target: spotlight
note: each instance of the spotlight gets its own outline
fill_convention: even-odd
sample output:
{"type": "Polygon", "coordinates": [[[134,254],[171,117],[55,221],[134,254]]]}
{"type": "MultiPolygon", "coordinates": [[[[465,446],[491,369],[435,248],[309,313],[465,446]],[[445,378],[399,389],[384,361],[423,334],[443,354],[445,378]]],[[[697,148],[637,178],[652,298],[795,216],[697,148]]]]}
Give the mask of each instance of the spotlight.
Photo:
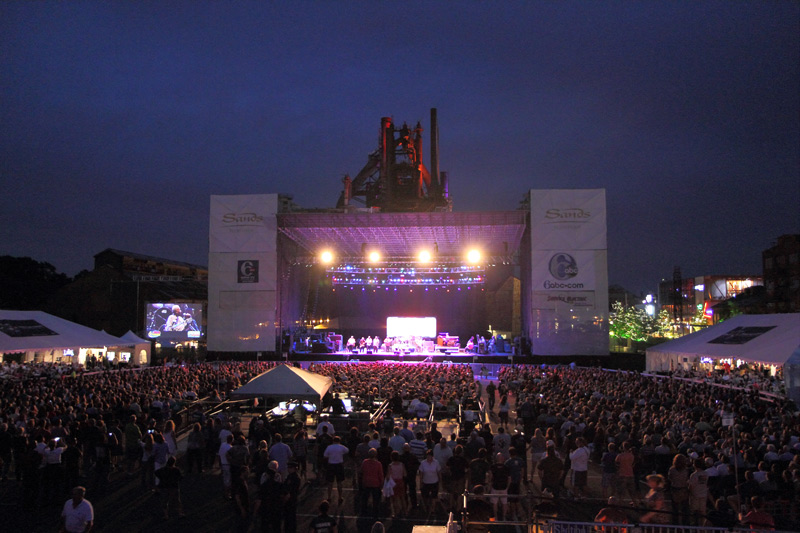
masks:
{"type": "Polygon", "coordinates": [[[425,263],[429,262],[431,259],[431,254],[428,250],[424,250],[419,253],[419,258],[420,262],[425,263]]]}
{"type": "Polygon", "coordinates": [[[379,262],[381,258],[380,253],[376,251],[371,251],[373,252],[370,252],[368,257],[370,262],[374,263],[379,262]]]}
{"type": "Polygon", "coordinates": [[[327,250],[324,250],[320,255],[320,260],[325,264],[330,264],[333,260],[334,257],[332,252],[327,250]]]}
{"type": "Polygon", "coordinates": [[[467,256],[467,260],[468,262],[473,264],[478,263],[481,259],[481,254],[479,250],[476,249],[472,249],[468,251],[467,256]]]}

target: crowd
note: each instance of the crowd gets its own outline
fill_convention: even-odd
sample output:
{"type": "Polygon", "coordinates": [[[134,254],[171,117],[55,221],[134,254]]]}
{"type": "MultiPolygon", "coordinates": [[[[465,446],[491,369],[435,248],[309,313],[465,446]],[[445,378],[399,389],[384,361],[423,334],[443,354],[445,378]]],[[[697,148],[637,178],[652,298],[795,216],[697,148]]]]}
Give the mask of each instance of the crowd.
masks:
{"type": "MultiPolygon", "coordinates": [[[[486,387],[489,409],[497,412],[499,423],[495,434],[489,426],[471,428],[446,440],[436,426],[428,427],[408,410],[414,402],[442,408],[474,403],[484,392],[470,365],[379,363],[313,363],[308,370],[333,378],[332,396],[346,395],[366,409],[373,400],[388,400],[395,413],[361,431],[355,427],[341,435],[327,419],[308,432],[304,426],[289,436],[276,433],[266,414],[253,418],[248,426],[223,416],[205,420],[200,415],[188,434],[185,457],[179,457],[174,415],[200,398],[224,399],[230,391],[275,364],[229,362],[82,374],[19,366],[0,380],[0,459],[3,479],[13,472],[20,484],[25,509],[61,502],[71,489],[87,479],[89,489],[101,493],[113,469],[148,489],[158,488],[166,517],[183,514],[179,489],[184,472],[219,472],[223,497],[230,499],[234,514],[245,529],[257,515],[266,531],[295,530],[298,488],[308,479],[325,485],[330,503],[343,505],[343,484],[352,484],[358,513],[404,515],[419,505],[428,512],[459,510],[461,492],[466,488],[489,506],[473,505],[477,516],[484,512],[500,517],[521,517],[517,496],[530,483],[558,500],[569,489],[577,499],[587,496],[587,471],[593,462],[602,473],[603,496],[644,509],[631,518],[642,522],[726,525],[740,523],[791,525],[800,514],[800,418],[789,401],[764,399],[756,391],[597,369],[521,365],[501,367],[497,382],[486,387]]],[[[630,517],[613,504],[604,516],[630,517]]]]}
{"type": "MultiPolygon", "coordinates": [[[[651,522],[725,525],[739,512],[743,518],[756,507],[759,519],[769,522],[779,514],[784,524],[797,520],[800,491],[800,418],[794,405],[784,399],[763,399],[757,391],[719,387],[708,383],[650,377],[632,373],[580,368],[544,368],[533,366],[504,367],[499,374],[501,391],[515,398],[516,413],[526,435],[531,435],[532,467],[542,472],[541,462],[546,462],[541,485],[556,495],[563,489],[568,472],[576,473],[574,453],[585,446],[590,460],[601,466],[603,494],[629,498],[631,503],[647,505],[652,511],[640,517],[651,522]],[[638,481],[646,482],[649,489],[644,499],[639,498],[638,481]]],[[[573,479],[572,489],[579,493],[582,487],[580,479],[573,479]]]]}
{"type": "Polygon", "coordinates": [[[422,402],[429,408],[444,408],[456,406],[475,399],[480,393],[479,385],[475,381],[470,365],[448,365],[428,363],[381,363],[340,364],[336,363],[314,363],[309,366],[309,371],[331,377],[334,381],[332,392],[346,393],[355,400],[357,409],[371,407],[371,402],[376,399],[391,399],[394,413],[401,413],[412,401],[422,402]]]}
{"type": "Polygon", "coordinates": [[[727,363],[718,364],[712,369],[700,369],[686,370],[682,368],[670,374],[671,377],[697,380],[703,382],[743,388],[777,394],[785,394],[785,388],[782,367],[777,367],[774,372],[769,366],[756,364],[743,364],[737,368],[733,368],[727,363]]]}
{"type": "Polygon", "coordinates": [[[0,384],[0,473],[5,481],[11,472],[22,485],[23,505],[31,509],[67,494],[77,483],[79,477],[91,477],[94,487],[103,487],[111,470],[122,464],[125,447],[138,449],[164,433],[167,439],[175,438],[168,429],[175,414],[202,397],[221,402],[228,392],[269,367],[270,363],[226,363],[221,365],[204,364],[80,374],[72,366],[42,365],[8,365],[0,384]],[[124,427],[132,415],[136,417],[136,424],[144,438],[133,446],[126,440],[124,427]]]}

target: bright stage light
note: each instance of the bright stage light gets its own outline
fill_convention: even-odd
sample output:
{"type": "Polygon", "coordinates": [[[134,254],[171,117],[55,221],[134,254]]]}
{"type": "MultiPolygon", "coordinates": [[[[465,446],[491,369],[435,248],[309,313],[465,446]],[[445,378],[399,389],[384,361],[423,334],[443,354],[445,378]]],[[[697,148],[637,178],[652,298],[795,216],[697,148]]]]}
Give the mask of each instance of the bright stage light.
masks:
{"type": "Polygon", "coordinates": [[[426,263],[430,261],[431,259],[431,254],[428,250],[424,250],[419,253],[419,258],[420,262],[426,263]]]}
{"type": "Polygon", "coordinates": [[[325,250],[327,251],[323,251],[320,255],[320,259],[324,264],[328,264],[332,262],[334,257],[332,252],[325,250]]]}
{"type": "Polygon", "coordinates": [[[481,254],[479,250],[475,249],[471,249],[467,254],[467,261],[470,263],[478,263],[481,259],[481,254]]]}
{"type": "Polygon", "coordinates": [[[380,253],[376,251],[373,251],[368,254],[369,261],[375,263],[380,261],[381,257],[380,253]]]}

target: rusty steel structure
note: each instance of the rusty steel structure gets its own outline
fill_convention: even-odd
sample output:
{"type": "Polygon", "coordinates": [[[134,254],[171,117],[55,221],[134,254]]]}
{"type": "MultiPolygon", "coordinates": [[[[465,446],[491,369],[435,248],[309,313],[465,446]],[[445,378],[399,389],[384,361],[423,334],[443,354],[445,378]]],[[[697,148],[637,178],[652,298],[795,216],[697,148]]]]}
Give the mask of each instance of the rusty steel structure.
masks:
{"type": "Polygon", "coordinates": [[[357,210],[354,201],[374,211],[385,212],[411,212],[452,211],[452,202],[449,197],[447,174],[439,170],[437,111],[434,107],[431,111],[431,170],[423,163],[423,129],[419,121],[412,130],[405,122],[401,127],[396,127],[391,117],[382,117],[381,122],[378,148],[369,154],[367,163],[355,177],[345,176],[343,180],[344,186],[337,203],[337,208],[347,211],[357,210]]]}

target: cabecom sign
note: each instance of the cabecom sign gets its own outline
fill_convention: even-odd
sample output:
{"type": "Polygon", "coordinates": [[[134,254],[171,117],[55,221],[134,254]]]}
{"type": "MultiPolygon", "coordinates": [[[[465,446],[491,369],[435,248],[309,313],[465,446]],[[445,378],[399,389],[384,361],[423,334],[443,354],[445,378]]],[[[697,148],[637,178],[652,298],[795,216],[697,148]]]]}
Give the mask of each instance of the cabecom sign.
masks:
{"type": "Polygon", "coordinates": [[[549,270],[552,276],[556,279],[562,281],[575,277],[579,273],[577,263],[571,255],[564,253],[559,253],[552,256],[549,263],[549,270]]]}

